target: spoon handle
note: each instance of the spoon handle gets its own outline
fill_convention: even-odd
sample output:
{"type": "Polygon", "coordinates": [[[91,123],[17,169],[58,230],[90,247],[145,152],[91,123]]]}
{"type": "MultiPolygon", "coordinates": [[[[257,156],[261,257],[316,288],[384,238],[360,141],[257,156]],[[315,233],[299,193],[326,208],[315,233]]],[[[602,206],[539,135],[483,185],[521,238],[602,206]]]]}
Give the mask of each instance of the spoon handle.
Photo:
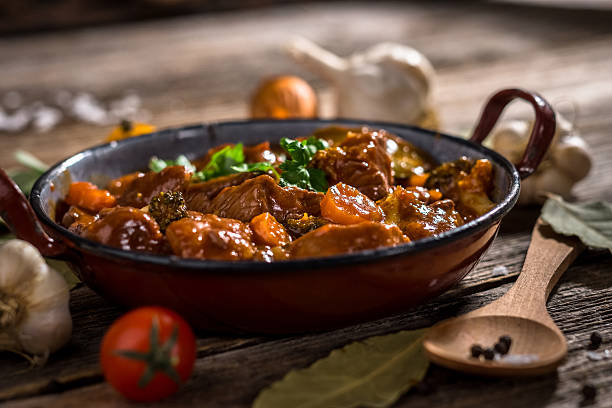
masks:
{"type": "Polygon", "coordinates": [[[538,219],[532,233],[531,241],[522,270],[517,280],[510,290],[500,299],[492,304],[488,311],[495,309],[511,315],[533,318],[547,324],[553,324],[546,310],[546,301],[550,293],[561,276],[584,248],[583,244],[576,238],[558,234],[549,226],[538,219]]]}

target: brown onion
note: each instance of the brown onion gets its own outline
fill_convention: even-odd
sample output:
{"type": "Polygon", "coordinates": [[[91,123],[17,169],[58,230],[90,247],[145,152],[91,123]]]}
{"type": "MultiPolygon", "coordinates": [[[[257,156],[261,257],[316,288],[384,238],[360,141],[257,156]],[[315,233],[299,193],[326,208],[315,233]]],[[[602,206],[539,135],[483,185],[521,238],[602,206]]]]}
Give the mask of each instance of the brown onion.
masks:
{"type": "Polygon", "coordinates": [[[311,118],[316,116],[317,101],[315,92],[309,84],[301,78],[294,76],[278,76],[263,81],[256,90],[252,97],[251,106],[251,117],[256,118],[273,118],[277,119],[294,118],[311,118]]]}

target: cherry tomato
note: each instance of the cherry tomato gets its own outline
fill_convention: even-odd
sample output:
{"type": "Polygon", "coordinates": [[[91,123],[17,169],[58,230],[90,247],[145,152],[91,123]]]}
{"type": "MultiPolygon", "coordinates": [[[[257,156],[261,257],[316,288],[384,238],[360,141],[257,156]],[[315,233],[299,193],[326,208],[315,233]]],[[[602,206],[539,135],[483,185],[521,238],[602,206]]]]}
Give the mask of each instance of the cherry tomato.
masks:
{"type": "Polygon", "coordinates": [[[192,372],[196,355],[196,346],[194,334],[188,324],[176,312],[160,307],[142,307],[129,312],[114,322],[103,338],[100,355],[102,370],[107,381],[118,391],[130,400],[148,402],[160,400],[176,392],[181,384],[189,378],[192,372]]]}

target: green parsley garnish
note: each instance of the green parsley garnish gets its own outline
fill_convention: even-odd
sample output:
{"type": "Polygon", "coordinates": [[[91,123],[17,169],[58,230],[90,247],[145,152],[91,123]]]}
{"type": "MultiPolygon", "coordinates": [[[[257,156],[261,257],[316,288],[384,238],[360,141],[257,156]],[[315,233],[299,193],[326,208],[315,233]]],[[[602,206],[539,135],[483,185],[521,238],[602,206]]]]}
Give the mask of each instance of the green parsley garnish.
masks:
{"type": "Polygon", "coordinates": [[[185,167],[188,171],[195,172],[196,170],[195,166],[189,161],[185,155],[179,155],[176,160],[164,160],[160,159],[155,156],[150,159],[149,165],[149,169],[155,172],[160,172],[165,168],[171,166],[180,165],[185,167]]]}
{"type": "Polygon", "coordinates": [[[210,160],[202,170],[196,171],[195,167],[185,156],[181,155],[175,160],[162,160],[154,157],[150,160],[149,167],[152,171],[158,172],[162,170],[167,166],[180,165],[184,166],[187,170],[193,172],[192,182],[201,182],[210,180],[219,177],[237,173],[258,171],[263,172],[272,172],[278,180],[278,174],[271,163],[267,162],[249,163],[245,163],[243,148],[241,143],[231,146],[227,146],[216,152],[212,155],[210,160]]]}
{"type": "Polygon", "coordinates": [[[244,149],[241,143],[223,148],[212,155],[210,160],[202,170],[196,171],[195,167],[185,156],[181,155],[175,160],[163,160],[156,157],[151,158],[149,167],[153,172],[158,172],[169,166],[181,165],[193,173],[192,182],[203,182],[219,177],[242,172],[271,172],[278,179],[281,186],[290,186],[322,192],[327,191],[328,185],[324,171],[314,168],[307,167],[315,154],[318,150],[327,149],[328,143],[311,135],[307,140],[300,141],[286,138],[282,138],[280,142],[281,146],[291,157],[279,166],[283,171],[280,176],[271,162],[245,163],[244,149]]]}
{"type": "Polygon", "coordinates": [[[325,172],[320,169],[307,167],[310,162],[317,151],[325,149],[329,146],[324,140],[312,136],[305,140],[301,141],[286,138],[282,138],[280,142],[281,147],[288,152],[291,158],[282,163],[279,167],[283,171],[280,178],[279,183],[282,186],[292,186],[320,192],[325,192],[328,188],[325,172]]]}

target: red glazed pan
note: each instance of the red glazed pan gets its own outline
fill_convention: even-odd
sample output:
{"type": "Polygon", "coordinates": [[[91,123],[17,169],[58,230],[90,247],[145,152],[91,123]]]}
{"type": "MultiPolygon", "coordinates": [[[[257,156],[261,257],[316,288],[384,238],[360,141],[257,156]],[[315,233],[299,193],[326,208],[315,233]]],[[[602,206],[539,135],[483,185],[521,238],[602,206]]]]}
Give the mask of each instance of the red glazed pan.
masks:
{"type": "Polygon", "coordinates": [[[162,305],[176,310],[198,328],[219,331],[266,333],[292,333],[335,328],[403,311],[442,293],[462,279],[476,264],[495,238],[501,218],[510,211],[518,197],[521,179],[530,175],[542,160],[555,132],[555,116],[549,104],[536,94],[516,89],[499,91],[487,103],[470,141],[410,126],[349,120],[318,120],[252,121],[217,123],[168,130],[87,149],[55,165],[36,182],[29,203],[11,180],[0,169],[0,213],[18,237],[34,244],[44,255],[69,260],[85,283],[103,296],[127,307],[152,304],[162,305]],[[55,203],[63,197],[70,180],[91,180],[99,182],[144,168],[152,155],[170,159],[184,153],[191,159],[203,155],[210,147],[229,142],[257,143],[265,140],[276,141],[285,136],[294,137],[309,135],[313,130],[333,124],[353,127],[363,125],[386,129],[427,151],[441,163],[464,156],[489,159],[493,163],[495,174],[495,208],[484,216],[446,233],[398,246],[330,257],[269,263],[246,261],[203,261],[120,250],[81,238],[54,222],[55,203]],[[500,155],[480,145],[492,128],[507,104],[516,97],[529,102],[535,110],[536,120],[525,154],[516,168],[500,155]]]}

